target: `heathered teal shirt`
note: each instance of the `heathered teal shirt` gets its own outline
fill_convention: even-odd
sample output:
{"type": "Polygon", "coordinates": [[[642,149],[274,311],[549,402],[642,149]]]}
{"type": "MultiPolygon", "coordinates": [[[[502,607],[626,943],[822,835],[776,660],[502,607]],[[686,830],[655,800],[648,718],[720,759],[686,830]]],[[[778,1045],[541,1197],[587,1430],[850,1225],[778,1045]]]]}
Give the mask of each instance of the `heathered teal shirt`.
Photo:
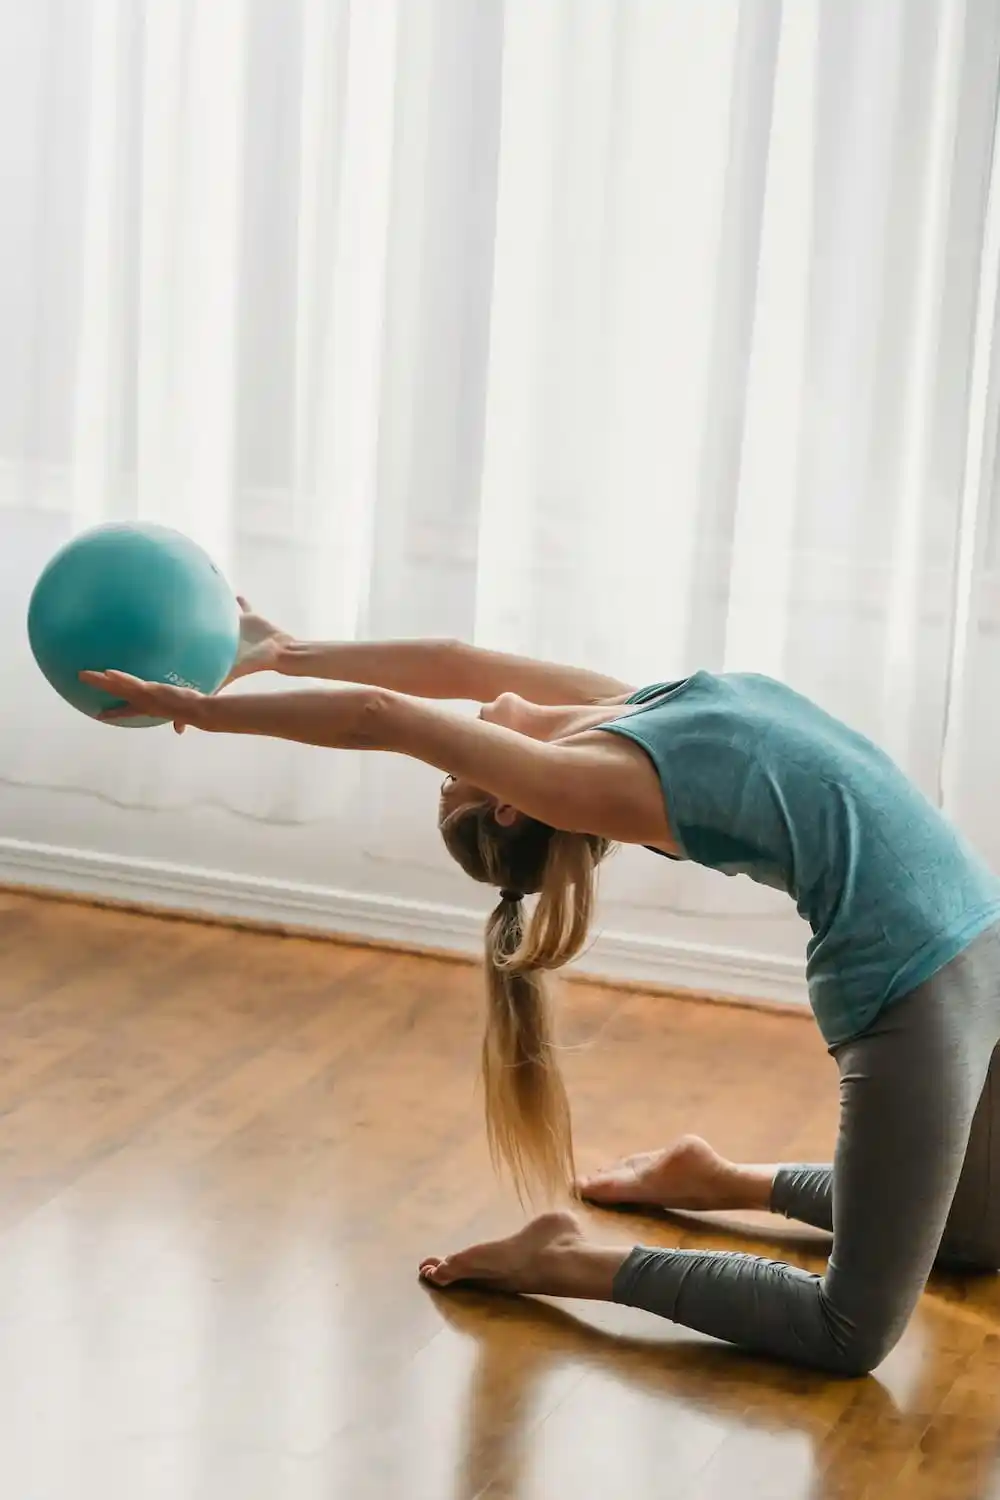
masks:
{"type": "Polygon", "coordinates": [[[1000,881],[945,818],[877,746],[780,682],[756,674],[714,674],[702,671],[681,682],[651,686],[631,696],[635,709],[601,728],[633,740],[647,752],[660,777],[670,827],[684,858],[731,875],[741,874],[787,892],[811,927],[806,970],[812,1008],[827,1044],[833,1046],[864,1031],[883,1008],[926,980],[1000,916],[1000,881]]]}

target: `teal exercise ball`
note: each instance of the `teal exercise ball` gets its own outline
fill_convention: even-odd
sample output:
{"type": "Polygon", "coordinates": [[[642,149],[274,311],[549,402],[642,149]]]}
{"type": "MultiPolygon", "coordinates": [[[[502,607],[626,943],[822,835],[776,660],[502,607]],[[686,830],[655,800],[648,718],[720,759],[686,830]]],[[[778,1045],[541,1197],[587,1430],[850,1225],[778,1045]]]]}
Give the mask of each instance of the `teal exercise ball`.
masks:
{"type": "MultiPolygon", "coordinates": [[[[222,685],[234,664],[239,644],[240,609],[222,573],[203,549],[181,533],[155,524],[102,524],[75,537],[51,558],[33,589],[28,610],[28,638],[33,655],[46,680],[67,703],[92,719],[109,708],[122,707],[121,701],[78,680],[82,670],[118,670],[148,681],[191,687],[210,695],[222,685]]],[[[136,716],[109,722],[125,727],[151,727],[167,721],[136,716]]]]}

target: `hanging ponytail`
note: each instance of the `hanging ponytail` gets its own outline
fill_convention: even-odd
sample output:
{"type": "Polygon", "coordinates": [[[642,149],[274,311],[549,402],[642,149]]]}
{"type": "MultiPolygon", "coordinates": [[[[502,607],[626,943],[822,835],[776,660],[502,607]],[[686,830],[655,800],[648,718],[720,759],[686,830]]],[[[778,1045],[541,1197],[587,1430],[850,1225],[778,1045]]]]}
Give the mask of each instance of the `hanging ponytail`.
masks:
{"type": "Polygon", "coordinates": [[[545,972],[559,968],[579,953],[586,939],[594,903],[597,856],[607,847],[584,836],[550,832],[538,903],[526,928],[522,897],[517,890],[505,889],[486,924],[487,1021],[482,1053],[488,1141],[495,1165],[507,1165],[522,1200],[535,1186],[551,1197],[566,1190],[575,1178],[570,1109],[554,1042],[545,972]]]}
{"type": "Polygon", "coordinates": [[[486,953],[487,1023],[482,1049],[482,1070],[485,1094],[487,1136],[494,1165],[507,1165],[522,1200],[534,1180],[547,1194],[555,1194],[573,1179],[573,1161],[570,1110],[564,1083],[555,1056],[546,983],[542,971],[514,968],[510,962],[524,940],[521,904],[502,899],[486,923],[486,953]]]}

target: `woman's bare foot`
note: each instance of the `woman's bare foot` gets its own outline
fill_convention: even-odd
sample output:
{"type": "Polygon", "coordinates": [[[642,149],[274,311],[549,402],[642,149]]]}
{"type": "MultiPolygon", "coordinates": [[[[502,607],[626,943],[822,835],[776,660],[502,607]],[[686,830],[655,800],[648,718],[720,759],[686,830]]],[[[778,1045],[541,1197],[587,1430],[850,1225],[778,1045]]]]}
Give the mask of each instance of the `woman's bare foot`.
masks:
{"type": "Polygon", "coordinates": [[[419,1275],[432,1285],[441,1288],[463,1282],[485,1285],[504,1292],[609,1300],[615,1273],[630,1252],[624,1249],[608,1249],[587,1244],[574,1214],[552,1211],[533,1220],[520,1231],[504,1239],[478,1244],[445,1258],[429,1257],[420,1264],[419,1275]]]}
{"type": "Polygon", "coordinates": [[[667,1209],[706,1211],[728,1208],[767,1207],[761,1196],[769,1196],[769,1188],[759,1180],[760,1169],[739,1167],[723,1158],[703,1139],[689,1134],[669,1147],[632,1156],[579,1181],[576,1186],[581,1198],[596,1205],[611,1206],[651,1205],[667,1209]]]}

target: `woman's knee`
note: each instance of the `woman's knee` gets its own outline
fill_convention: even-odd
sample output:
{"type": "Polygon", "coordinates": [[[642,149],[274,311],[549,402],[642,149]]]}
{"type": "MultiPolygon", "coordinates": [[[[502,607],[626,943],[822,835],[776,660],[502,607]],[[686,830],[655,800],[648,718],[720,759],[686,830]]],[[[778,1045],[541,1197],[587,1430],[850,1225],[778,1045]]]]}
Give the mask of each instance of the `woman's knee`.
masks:
{"type": "Polygon", "coordinates": [[[823,1365],[829,1373],[849,1378],[858,1378],[866,1376],[879,1367],[898,1341],[899,1334],[878,1328],[855,1330],[847,1337],[831,1344],[829,1362],[823,1365]]]}
{"type": "Polygon", "coordinates": [[[830,1373],[850,1377],[861,1377],[869,1374],[881,1364],[898,1342],[908,1319],[902,1317],[895,1311],[872,1309],[856,1318],[849,1317],[835,1306],[821,1281],[819,1288],[820,1308],[827,1338],[822,1367],[830,1373]]]}

